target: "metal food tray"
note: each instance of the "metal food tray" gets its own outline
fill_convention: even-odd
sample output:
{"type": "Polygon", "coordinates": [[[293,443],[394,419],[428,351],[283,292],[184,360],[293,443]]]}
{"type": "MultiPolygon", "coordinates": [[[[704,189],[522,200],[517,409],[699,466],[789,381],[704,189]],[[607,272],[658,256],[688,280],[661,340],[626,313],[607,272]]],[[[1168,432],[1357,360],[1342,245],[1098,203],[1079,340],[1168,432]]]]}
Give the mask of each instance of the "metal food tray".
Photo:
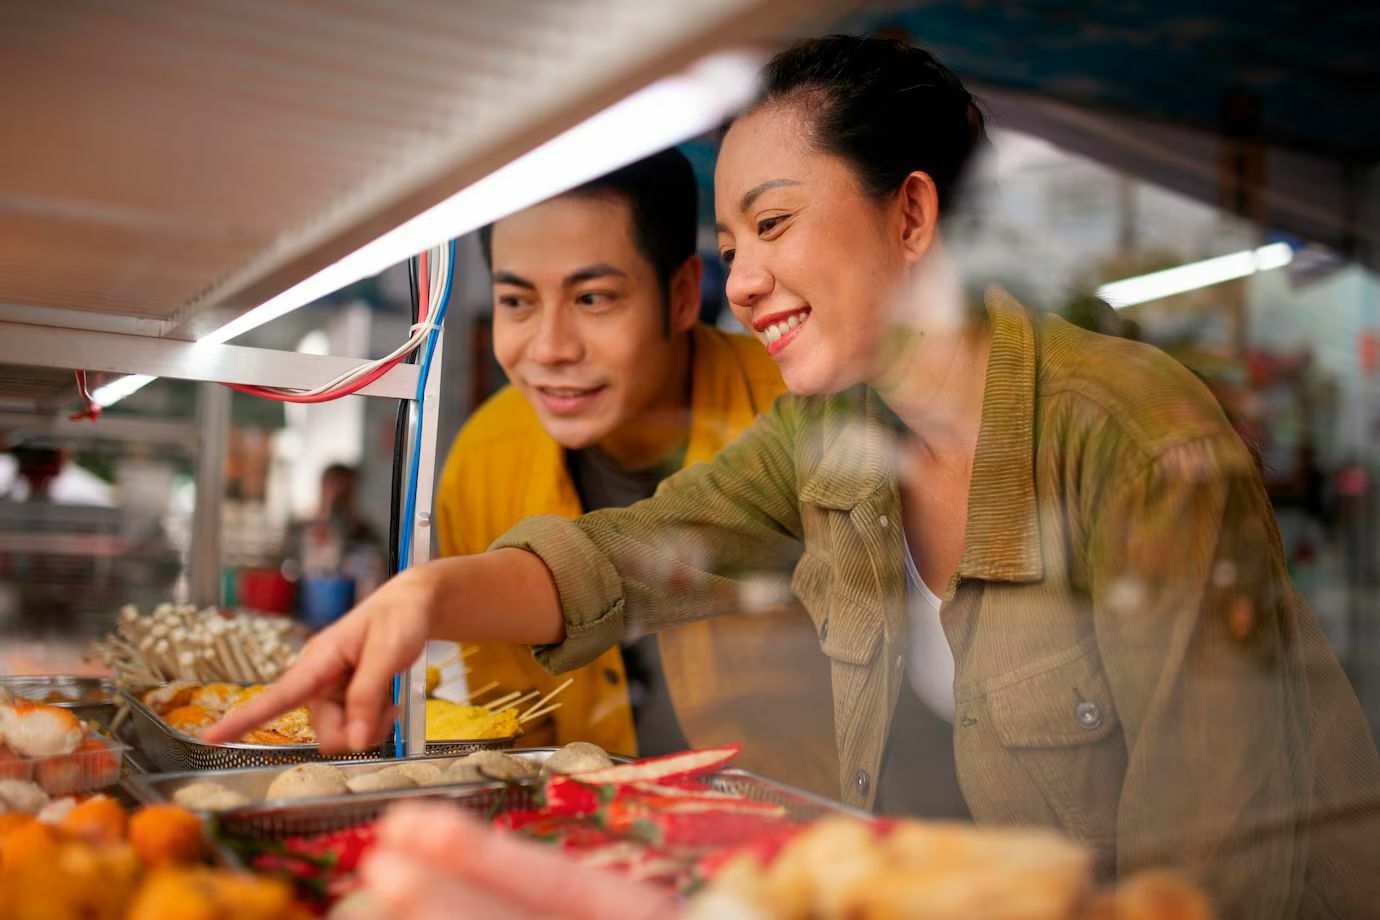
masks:
{"type": "Polygon", "coordinates": [[[116,688],[114,683],[110,678],[67,675],[18,675],[14,676],[0,676],[0,687],[26,699],[40,701],[49,694],[54,692],[73,697],[74,701],[54,702],[47,704],[71,710],[78,719],[85,721],[94,721],[109,727],[114,716],[116,688]],[[96,690],[101,691],[103,695],[96,699],[81,699],[88,693],[96,690]]]}
{"type": "MultiPolygon", "coordinates": [[[[228,837],[261,841],[279,841],[291,836],[322,834],[371,822],[393,801],[447,801],[487,819],[502,813],[536,808],[536,794],[542,787],[541,780],[528,780],[517,783],[493,782],[447,786],[413,788],[361,795],[337,796],[255,805],[219,814],[219,830],[228,837]]],[[[774,781],[748,771],[730,768],[701,778],[711,789],[782,806],[788,819],[805,822],[832,815],[842,815],[870,821],[874,816],[802,789],[774,781]]],[[[513,755],[545,758],[557,749],[548,748],[512,751],[513,755]]],[[[628,762],[628,758],[614,757],[616,762],[628,762]]]]}
{"type": "MultiPolygon", "coordinates": [[[[132,692],[121,690],[119,694],[131,713],[131,721],[142,759],[147,766],[167,772],[230,770],[251,767],[269,767],[330,760],[361,761],[378,761],[386,755],[383,747],[340,755],[324,755],[317,744],[255,744],[242,742],[218,744],[205,743],[170,726],[132,692]]],[[[473,740],[429,741],[426,748],[429,755],[456,755],[483,749],[510,749],[516,741],[516,735],[506,738],[473,740]]]]}
{"type": "MultiPolygon", "coordinates": [[[[277,840],[290,836],[323,833],[373,821],[389,803],[402,799],[455,799],[477,794],[489,803],[501,798],[505,785],[499,782],[460,783],[298,799],[264,800],[271,783],[289,767],[259,767],[213,773],[189,772],[129,777],[127,784],[136,797],[145,802],[172,801],[180,788],[194,783],[215,782],[254,801],[251,805],[218,813],[202,813],[217,822],[221,831],[232,836],[277,840]]],[[[401,763],[432,762],[445,766],[460,758],[454,755],[367,761],[347,761],[331,763],[349,778],[401,763]]],[[[542,765],[558,748],[537,748],[509,751],[513,755],[542,765]]],[[[627,758],[615,757],[615,762],[627,762],[627,758]]]]}

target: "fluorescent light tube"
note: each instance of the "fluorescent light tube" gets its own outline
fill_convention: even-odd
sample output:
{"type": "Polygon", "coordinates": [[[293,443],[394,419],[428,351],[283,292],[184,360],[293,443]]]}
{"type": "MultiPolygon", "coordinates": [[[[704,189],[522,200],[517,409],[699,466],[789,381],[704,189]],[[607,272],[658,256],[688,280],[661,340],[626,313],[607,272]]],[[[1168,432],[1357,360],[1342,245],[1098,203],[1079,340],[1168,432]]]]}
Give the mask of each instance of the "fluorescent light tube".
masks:
{"type": "Polygon", "coordinates": [[[97,388],[91,395],[92,401],[102,408],[106,408],[136,392],[154,381],[156,377],[145,375],[126,375],[115,379],[97,388]]]}
{"type": "MultiPolygon", "coordinates": [[[[197,340],[199,344],[221,344],[428,249],[637,160],[712,129],[749,104],[757,92],[761,54],[735,50],[708,56],[682,73],[666,77],[629,96],[556,137],[324,269],[197,340]]],[[[148,384],[155,378],[133,374],[107,383],[92,395],[101,406],[109,406],[148,384]]]]}
{"type": "Polygon", "coordinates": [[[563,192],[620,167],[712,129],[751,102],[756,92],[761,55],[745,52],[725,52],[705,58],[685,72],[659,80],[579,124],[236,319],[198,339],[198,343],[223,343],[359,280],[373,276],[415,254],[563,192]]]}
{"type": "Polygon", "coordinates": [[[1097,289],[1097,296],[1115,308],[1119,309],[1248,276],[1258,272],[1276,269],[1287,265],[1293,260],[1293,251],[1289,244],[1281,242],[1268,245],[1105,284],[1097,289]]]}

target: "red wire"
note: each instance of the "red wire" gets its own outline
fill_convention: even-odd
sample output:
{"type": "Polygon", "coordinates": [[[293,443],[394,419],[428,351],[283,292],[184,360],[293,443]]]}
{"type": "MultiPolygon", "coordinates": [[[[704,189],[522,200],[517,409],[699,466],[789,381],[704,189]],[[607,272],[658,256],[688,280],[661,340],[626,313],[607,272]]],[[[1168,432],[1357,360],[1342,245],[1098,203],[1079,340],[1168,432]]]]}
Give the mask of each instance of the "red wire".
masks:
{"type": "MultiPolygon", "coordinates": [[[[331,401],[356,392],[380,378],[391,370],[407,356],[403,355],[393,359],[346,385],[320,394],[300,395],[280,392],[250,385],[224,384],[231,389],[249,394],[282,402],[302,404],[312,404],[331,401]]],[[[427,255],[425,251],[418,255],[418,322],[425,322],[428,314],[429,300],[427,269],[427,255]]],[[[99,412],[99,407],[94,411],[99,412]]]]}
{"type": "Polygon", "coordinates": [[[69,416],[69,420],[75,421],[88,418],[94,422],[100,414],[102,410],[100,406],[94,402],[89,391],[86,373],[84,370],[75,370],[75,376],[77,389],[84,406],[83,410],[69,416]]]}

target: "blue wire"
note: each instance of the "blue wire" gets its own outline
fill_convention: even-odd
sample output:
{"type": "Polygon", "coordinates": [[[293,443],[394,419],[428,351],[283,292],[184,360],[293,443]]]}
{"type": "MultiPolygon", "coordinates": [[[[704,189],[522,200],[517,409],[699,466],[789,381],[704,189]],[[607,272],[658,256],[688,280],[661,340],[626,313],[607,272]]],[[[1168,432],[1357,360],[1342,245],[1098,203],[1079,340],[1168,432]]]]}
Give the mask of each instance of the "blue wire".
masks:
{"type": "MultiPolygon", "coordinates": [[[[431,330],[428,336],[420,363],[416,392],[414,397],[416,409],[405,497],[399,536],[398,568],[401,572],[410,564],[420,463],[421,444],[425,389],[440,330],[431,330]]],[[[448,242],[449,261],[439,306],[434,317],[428,317],[426,321],[442,326],[450,298],[454,273],[456,242],[452,240],[448,242]]],[[[404,749],[401,720],[395,720],[393,733],[394,755],[399,757],[404,749]]],[[[401,699],[402,685],[401,675],[395,674],[392,680],[392,697],[395,707],[401,699]]]]}

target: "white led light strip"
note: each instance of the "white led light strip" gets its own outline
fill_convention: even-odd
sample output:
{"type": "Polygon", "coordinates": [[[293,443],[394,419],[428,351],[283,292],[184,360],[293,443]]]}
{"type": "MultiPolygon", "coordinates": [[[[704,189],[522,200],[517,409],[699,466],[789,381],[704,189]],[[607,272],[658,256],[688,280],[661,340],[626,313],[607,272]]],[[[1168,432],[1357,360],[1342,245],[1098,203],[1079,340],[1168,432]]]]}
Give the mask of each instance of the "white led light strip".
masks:
{"type": "Polygon", "coordinates": [[[1097,296],[1115,308],[1119,309],[1163,298],[1286,266],[1293,260],[1293,251],[1289,244],[1281,242],[1188,264],[1106,284],[1098,288],[1097,296]]]}
{"type": "MultiPolygon", "coordinates": [[[[706,58],[682,73],[662,79],[609,107],[241,316],[198,339],[198,344],[221,344],[355,282],[373,276],[415,254],[563,192],[620,167],[712,129],[751,102],[757,90],[757,74],[763,57],[751,52],[724,52],[706,58]]],[[[133,374],[107,383],[92,394],[101,407],[112,405],[156,379],[133,374]]]]}

